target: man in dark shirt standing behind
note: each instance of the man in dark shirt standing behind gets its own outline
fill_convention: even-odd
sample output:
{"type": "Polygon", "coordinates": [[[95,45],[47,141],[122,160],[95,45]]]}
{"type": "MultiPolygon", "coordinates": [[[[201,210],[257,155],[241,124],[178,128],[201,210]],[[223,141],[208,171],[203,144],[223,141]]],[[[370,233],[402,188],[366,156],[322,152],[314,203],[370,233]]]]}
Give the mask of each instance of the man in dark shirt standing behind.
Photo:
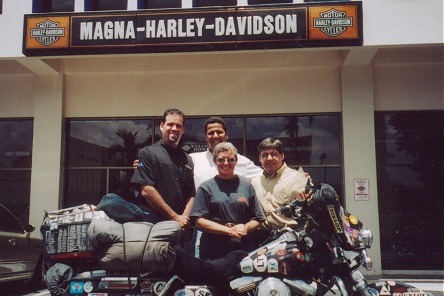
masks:
{"type": "Polygon", "coordinates": [[[141,150],[139,155],[140,163],[133,176],[131,182],[140,185],[140,193],[137,199],[137,203],[145,211],[145,221],[155,223],[167,220],[173,220],[178,222],[182,228],[186,228],[189,224],[189,215],[194,200],[195,190],[193,175],[193,163],[191,159],[179,146],[179,142],[185,131],[184,118],[184,113],[178,109],[173,108],[165,110],[160,127],[162,135],[162,140],[141,150]]]}

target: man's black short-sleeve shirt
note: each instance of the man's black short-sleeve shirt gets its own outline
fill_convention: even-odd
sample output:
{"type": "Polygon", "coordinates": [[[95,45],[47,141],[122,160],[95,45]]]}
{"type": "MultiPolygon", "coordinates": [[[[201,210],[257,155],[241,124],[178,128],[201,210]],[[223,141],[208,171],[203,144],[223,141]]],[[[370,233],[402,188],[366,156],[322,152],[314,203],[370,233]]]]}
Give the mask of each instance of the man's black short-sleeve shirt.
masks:
{"type": "MultiPolygon", "coordinates": [[[[142,185],[153,186],[160,194],[164,200],[176,213],[181,214],[185,208],[188,198],[195,195],[194,179],[193,174],[193,163],[190,157],[181,148],[174,149],[165,144],[162,140],[152,145],[144,148],[139,152],[139,165],[132,178],[131,183],[142,185]]],[[[145,210],[147,205],[143,197],[138,196],[138,201],[145,210]]]]}

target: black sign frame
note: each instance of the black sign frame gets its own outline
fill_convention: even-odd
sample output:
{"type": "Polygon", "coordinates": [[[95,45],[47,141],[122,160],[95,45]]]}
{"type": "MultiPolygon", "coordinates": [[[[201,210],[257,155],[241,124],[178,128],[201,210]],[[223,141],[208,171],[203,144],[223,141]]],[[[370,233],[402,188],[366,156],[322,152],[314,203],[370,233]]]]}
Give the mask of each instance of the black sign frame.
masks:
{"type": "Polygon", "coordinates": [[[156,9],[132,11],[118,11],[53,14],[30,14],[24,16],[23,52],[24,56],[119,54],[146,53],[249,50],[294,48],[362,46],[363,42],[362,13],[362,2],[358,1],[344,2],[314,3],[223,7],[211,7],[187,9],[156,9]]]}

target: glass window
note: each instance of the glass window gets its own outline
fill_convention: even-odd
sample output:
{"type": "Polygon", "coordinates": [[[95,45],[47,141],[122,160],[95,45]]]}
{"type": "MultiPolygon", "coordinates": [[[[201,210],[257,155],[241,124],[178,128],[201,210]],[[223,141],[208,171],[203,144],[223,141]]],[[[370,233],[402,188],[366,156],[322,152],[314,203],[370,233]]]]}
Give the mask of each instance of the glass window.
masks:
{"type": "Polygon", "coordinates": [[[138,0],[137,5],[138,9],[151,9],[170,8],[181,8],[182,6],[182,0],[138,0]]]}
{"type": "MultiPolygon", "coordinates": [[[[161,139],[160,126],[160,117],[146,119],[68,120],[66,124],[67,135],[66,140],[66,165],[64,207],[73,206],[84,203],[91,203],[96,204],[104,194],[112,192],[120,195],[131,201],[134,197],[130,182],[133,172],[132,165],[140,149],[161,139]]],[[[270,116],[244,117],[222,117],[227,121],[229,141],[237,147],[239,154],[244,154],[259,165],[257,150],[258,143],[264,138],[277,135],[283,142],[286,147],[285,155],[287,164],[293,167],[304,165],[304,170],[310,174],[317,184],[328,181],[341,194],[341,181],[339,115],[326,115],[324,116],[270,116]]],[[[181,140],[182,147],[188,153],[204,151],[208,148],[206,141],[205,122],[209,117],[187,117],[185,121],[186,132],[181,140]]]]}
{"type": "Polygon", "coordinates": [[[17,233],[23,233],[24,230],[22,226],[17,220],[8,210],[1,206],[0,207],[0,231],[12,232],[17,233]]]}
{"type": "Polygon", "coordinates": [[[382,268],[390,270],[417,269],[443,269],[443,212],[443,117],[444,113],[439,111],[415,112],[379,112],[375,114],[376,148],[378,183],[378,194],[381,240],[382,268]]]}
{"type": "Polygon", "coordinates": [[[31,168],[33,128],[33,120],[0,120],[0,139],[3,139],[0,142],[0,168],[31,168]]]}
{"type": "Polygon", "coordinates": [[[254,159],[259,166],[259,161],[257,155],[257,146],[264,138],[271,137],[280,139],[284,145],[285,159],[286,163],[293,166],[310,165],[340,165],[340,136],[339,115],[330,115],[320,116],[310,115],[308,116],[285,116],[263,117],[251,117],[246,119],[246,131],[247,155],[250,159],[254,159]]]}
{"type": "Polygon", "coordinates": [[[131,200],[134,196],[130,188],[130,181],[133,173],[132,165],[140,149],[160,139],[159,125],[154,126],[154,119],[132,120],[127,119],[117,120],[71,120],[67,122],[67,138],[65,186],[64,202],[63,206],[68,207],[86,203],[97,204],[102,196],[111,191],[131,200]]]}
{"type": "Polygon", "coordinates": [[[63,205],[64,208],[85,204],[93,204],[97,205],[100,201],[101,197],[107,193],[106,188],[108,170],[104,169],[72,169],[66,171],[65,178],[65,199],[63,205]]]}
{"type": "Polygon", "coordinates": [[[109,1],[111,0],[84,0],[84,6],[85,4],[84,10],[87,11],[93,11],[112,10],[127,10],[127,0],[115,0],[109,1]]]}
{"type": "MultiPolygon", "coordinates": [[[[80,121],[68,121],[67,128],[68,133],[67,138],[67,167],[97,167],[108,166],[131,167],[133,162],[137,157],[138,150],[153,143],[153,120],[102,120],[80,121]]],[[[161,139],[157,135],[156,140],[161,139]]]]}
{"type": "Polygon", "coordinates": [[[259,143],[264,139],[268,137],[276,138],[281,140],[284,146],[285,160],[286,164],[292,167],[297,168],[302,166],[305,172],[309,173],[312,178],[315,185],[320,185],[320,183],[327,183],[333,186],[341,197],[342,195],[341,149],[340,144],[340,115],[298,115],[265,117],[267,116],[250,117],[246,118],[246,155],[258,165],[260,165],[257,148],[259,143]]]}
{"type": "MultiPolygon", "coordinates": [[[[208,147],[206,142],[206,138],[205,121],[209,118],[187,118],[185,123],[186,125],[186,131],[182,139],[183,148],[187,153],[207,151],[208,147]]],[[[227,125],[229,140],[238,150],[238,154],[243,154],[244,149],[243,138],[243,133],[244,129],[243,118],[239,117],[221,117],[226,121],[227,125]]]]}
{"type": "Polygon", "coordinates": [[[33,13],[55,12],[73,12],[74,10],[74,0],[33,0],[33,13]]]}
{"type": "Polygon", "coordinates": [[[29,221],[30,190],[32,154],[33,128],[33,120],[20,120],[0,120],[0,148],[0,203],[7,207],[16,217],[25,224],[29,221]]]}

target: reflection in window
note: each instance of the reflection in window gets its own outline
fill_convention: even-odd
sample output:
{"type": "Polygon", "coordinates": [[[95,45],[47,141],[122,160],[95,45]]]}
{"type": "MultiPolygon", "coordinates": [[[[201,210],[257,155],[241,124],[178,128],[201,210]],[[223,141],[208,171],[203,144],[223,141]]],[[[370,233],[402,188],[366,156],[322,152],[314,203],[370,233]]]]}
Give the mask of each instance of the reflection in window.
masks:
{"type": "MultiPolygon", "coordinates": [[[[206,142],[206,136],[205,121],[209,118],[186,118],[186,132],[181,140],[183,145],[183,149],[188,153],[199,152],[205,151],[209,148],[206,142]]],[[[237,117],[223,117],[227,124],[227,133],[229,137],[229,141],[237,148],[239,154],[243,154],[243,118],[237,117]]]]}
{"type": "Polygon", "coordinates": [[[0,120],[0,156],[0,202],[5,206],[24,224],[28,223],[29,219],[30,191],[31,174],[32,152],[33,130],[33,120],[0,120]]]}
{"type": "Polygon", "coordinates": [[[22,226],[8,210],[0,206],[0,231],[12,232],[19,233],[23,233],[23,228],[22,226]]]}
{"type": "Polygon", "coordinates": [[[0,170],[0,203],[9,209],[23,224],[27,224],[29,220],[30,193],[31,175],[31,169],[27,170],[0,170]]]}
{"type": "Polygon", "coordinates": [[[74,169],[72,170],[67,170],[65,176],[65,199],[62,207],[69,207],[84,204],[92,204],[97,205],[100,201],[101,197],[106,194],[107,169],[74,169]]]}
{"type": "MultiPolygon", "coordinates": [[[[104,194],[111,192],[118,194],[130,200],[135,198],[130,183],[133,172],[132,165],[140,148],[160,140],[160,118],[149,118],[151,119],[135,120],[124,119],[118,120],[71,120],[67,122],[67,137],[65,190],[63,207],[67,207],[83,203],[97,203],[104,194]]],[[[229,117],[222,117],[227,121],[229,141],[237,147],[239,154],[245,154],[259,166],[257,147],[258,143],[266,137],[277,137],[281,139],[286,147],[285,160],[288,165],[294,167],[302,166],[312,177],[316,184],[327,182],[333,186],[341,194],[341,169],[339,137],[339,115],[326,115],[322,116],[287,116],[229,117]]],[[[205,124],[208,117],[191,118],[187,117],[185,121],[186,131],[181,140],[182,147],[188,153],[207,151],[205,124]]]]}
{"type": "Polygon", "coordinates": [[[33,120],[0,120],[0,143],[0,168],[31,168],[33,129],[33,120]]]}
{"type": "MultiPolygon", "coordinates": [[[[67,143],[67,167],[94,167],[109,166],[130,167],[137,156],[138,151],[145,146],[153,143],[153,120],[103,120],[99,121],[69,121],[67,127],[68,132],[67,143]]],[[[160,139],[156,137],[156,140],[160,139]]]]}
{"type": "Polygon", "coordinates": [[[333,186],[342,198],[340,138],[340,119],[339,115],[302,115],[296,116],[250,117],[246,118],[246,146],[247,156],[259,166],[257,146],[264,139],[268,137],[277,138],[281,140],[284,145],[285,163],[294,168],[302,167],[312,178],[315,185],[320,185],[320,183],[327,183],[333,186]]]}
{"type": "Polygon", "coordinates": [[[380,219],[382,268],[391,270],[432,269],[443,269],[443,207],[443,112],[435,111],[421,112],[376,113],[375,120],[379,215],[380,219]]]}
{"type": "Polygon", "coordinates": [[[284,145],[285,149],[285,160],[288,165],[340,165],[340,141],[339,132],[340,128],[338,115],[327,115],[325,116],[286,116],[264,117],[253,117],[247,118],[246,124],[247,136],[247,156],[252,159],[255,159],[257,164],[259,163],[257,159],[257,146],[264,138],[271,137],[280,139],[284,145]]]}
{"type": "Polygon", "coordinates": [[[132,174],[132,165],[137,156],[139,150],[145,146],[149,145],[160,139],[159,127],[154,125],[154,119],[147,119],[143,120],[72,120],[67,122],[67,137],[65,190],[63,207],[67,207],[85,203],[97,204],[102,196],[110,191],[129,199],[133,197],[129,185],[132,174]]]}

